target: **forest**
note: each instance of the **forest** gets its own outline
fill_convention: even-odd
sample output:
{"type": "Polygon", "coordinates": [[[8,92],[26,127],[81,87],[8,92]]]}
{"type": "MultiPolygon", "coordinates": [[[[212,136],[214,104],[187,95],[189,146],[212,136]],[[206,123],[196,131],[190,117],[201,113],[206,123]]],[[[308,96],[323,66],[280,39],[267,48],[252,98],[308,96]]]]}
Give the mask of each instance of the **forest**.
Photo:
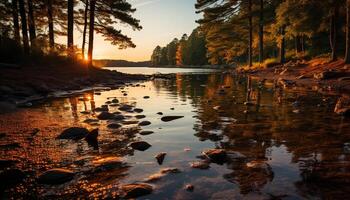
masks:
{"type": "Polygon", "coordinates": [[[127,1],[99,0],[47,0],[43,1],[37,0],[2,0],[0,3],[0,62],[7,63],[16,63],[28,61],[37,62],[41,60],[45,60],[56,61],[60,59],[68,59],[73,61],[80,60],[87,60],[91,67],[93,58],[94,38],[95,33],[102,35],[104,39],[112,44],[117,46],[121,49],[132,48],[136,46],[129,37],[121,32],[116,25],[121,23],[126,24],[134,30],[141,30],[140,21],[131,15],[137,10],[130,5],[127,1]],[[76,30],[82,33],[82,37],[81,46],[77,46],[78,42],[74,41],[74,35],[76,30]],[[61,44],[55,41],[60,36],[66,37],[66,44],[61,44]]]}
{"type": "Polygon", "coordinates": [[[254,65],[267,66],[286,63],[288,61],[300,59],[309,59],[321,56],[328,56],[331,62],[343,57],[346,64],[350,63],[350,2],[343,0],[328,0],[324,1],[314,0],[247,0],[243,1],[237,0],[197,0],[195,6],[196,12],[202,14],[202,18],[197,20],[198,26],[188,38],[186,34],[179,40],[175,39],[163,48],[156,46],[151,58],[153,65],[202,65],[206,64],[217,65],[245,65],[250,67],[254,65]]]}

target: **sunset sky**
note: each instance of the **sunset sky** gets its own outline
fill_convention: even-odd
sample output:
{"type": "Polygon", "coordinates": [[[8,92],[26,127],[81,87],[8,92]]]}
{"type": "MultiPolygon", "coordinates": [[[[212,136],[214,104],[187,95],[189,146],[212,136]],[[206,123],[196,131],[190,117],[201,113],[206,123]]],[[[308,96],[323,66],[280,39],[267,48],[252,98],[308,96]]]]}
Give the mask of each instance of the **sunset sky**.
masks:
{"type": "MultiPolygon", "coordinates": [[[[118,47],[110,45],[110,43],[105,41],[102,37],[96,35],[94,45],[94,59],[121,59],[133,61],[142,61],[149,60],[153,50],[157,45],[165,45],[171,41],[175,37],[180,38],[183,33],[190,34],[193,29],[197,26],[195,22],[200,16],[196,14],[194,6],[195,0],[128,0],[138,10],[134,13],[134,17],[140,20],[143,27],[142,31],[134,31],[129,27],[124,24],[120,24],[123,33],[132,38],[137,47],[134,49],[119,50],[118,47]]],[[[75,43],[81,46],[82,34],[76,31],[75,36],[75,43]]],[[[65,38],[60,38],[60,40],[65,40],[65,38]]]]}

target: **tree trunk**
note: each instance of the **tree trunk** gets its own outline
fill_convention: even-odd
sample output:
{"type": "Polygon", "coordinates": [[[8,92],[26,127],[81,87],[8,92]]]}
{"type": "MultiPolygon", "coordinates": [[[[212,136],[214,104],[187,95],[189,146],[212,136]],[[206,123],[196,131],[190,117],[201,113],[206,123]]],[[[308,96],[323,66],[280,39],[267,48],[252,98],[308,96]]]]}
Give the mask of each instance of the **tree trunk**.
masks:
{"type": "Polygon", "coordinates": [[[86,37],[87,27],[88,19],[87,21],[88,16],[89,0],[86,0],[85,2],[86,6],[85,4],[84,19],[84,24],[83,35],[82,50],[82,56],[84,59],[85,55],[85,51],[86,37]]]}
{"type": "Polygon", "coordinates": [[[298,34],[295,38],[295,50],[297,55],[302,52],[302,42],[301,44],[302,40],[301,42],[301,36],[299,35],[298,34]]]}
{"type": "Polygon", "coordinates": [[[338,7],[335,5],[333,9],[333,11],[330,22],[330,43],[332,52],[331,57],[331,61],[333,61],[337,60],[337,32],[338,24],[337,26],[338,12],[338,7]]]}
{"type": "Polygon", "coordinates": [[[28,23],[30,39],[31,44],[32,48],[35,47],[36,33],[35,21],[34,17],[33,8],[33,4],[32,0],[27,0],[28,8],[28,23]]]}
{"type": "Polygon", "coordinates": [[[94,31],[95,14],[95,10],[96,0],[91,0],[90,3],[90,11],[89,28],[89,39],[88,56],[88,62],[90,68],[92,66],[93,56],[93,49],[94,31]]]}
{"type": "Polygon", "coordinates": [[[47,15],[48,19],[49,35],[49,42],[50,50],[53,51],[55,47],[54,36],[54,32],[53,17],[53,13],[52,0],[47,0],[47,15]]]}
{"type": "Polygon", "coordinates": [[[73,39],[74,23],[74,1],[72,0],[68,0],[68,19],[67,42],[67,46],[68,56],[73,57],[74,55],[74,51],[73,47],[74,43],[73,39]]]}
{"type": "Polygon", "coordinates": [[[27,25],[26,13],[24,4],[24,0],[18,0],[19,4],[19,7],[21,19],[22,36],[23,42],[23,47],[25,54],[29,54],[29,45],[27,25]]]}
{"type": "Polygon", "coordinates": [[[252,43],[253,35],[252,18],[252,0],[248,0],[248,4],[249,20],[249,40],[248,55],[248,59],[249,67],[253,66],[252,65],[252,43]]]}
{"type": "Polygon", "coordinates": [[[280,52],[280,63],[283,64],[285,63],[285,27],[282,27],[281,30],[281,37],[280,52]]]}
{"type": "Polygon", "coordinates": [[[264,59],[264,44],[263,40],[264,36],[264,0],[260,0],[260,14],[259,31],[259,62],[262,63],[263,63],[264,59]]]}
{"type": "Polygon", "coordinates": [[[14,34],[14,39],[19,45],[20,43],[20,33],[19,24],[18,7],[18,1],[16,0],[12,0],[12,12],[13,16],[14,34]]]}
{"type": "Polygon", "coordinates": [[[347,0],[346,5],[346,49],[345,58],[344,60],[346,64],[350,64],[350,0],[347,0]]]}

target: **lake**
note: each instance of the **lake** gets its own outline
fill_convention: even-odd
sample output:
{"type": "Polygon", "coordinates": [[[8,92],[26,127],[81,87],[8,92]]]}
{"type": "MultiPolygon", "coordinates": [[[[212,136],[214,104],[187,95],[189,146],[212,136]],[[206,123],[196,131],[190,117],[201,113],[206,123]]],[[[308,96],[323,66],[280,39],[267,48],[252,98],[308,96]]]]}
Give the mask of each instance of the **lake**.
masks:
{"type": "Polygon", "coordinates": [[[134,74],[144,74],[149,75],[159,73],[163,74],[180,73],[192,73],[190,74],[199,73],[207,73],[220,71],[217,69],[212,69],[206,68],[208,69],[194,68],[165,68],[145,67],[105,67],[105,69],[114,70],[116,70],[123,73],[134,74]]]}
{"type": "Polygon", "coordinates": [[[157,79],[144,82],[131,84],[107,91],[88,92],[74,97],[54,99],[31,108],[24,108],[12,113],[0,115],[0,133],[5,133],[0,139],[0,159],[16,160],[13,167],[21,169],[27,173],[26,182],[13,186],[2,186],[2,198],[27,199],[38,197],[43,199],[100,198],[115,198],[121,195],[120,186],[133,183],[148,183],[154,188],[152,194],[140,197],[140,199],[339,199],[347,196],[350,189],[350,121],[333,113],[336,96],[326,96],[315,92],[302,90],[283,90],[268,82],[259,82],[253,79],[228,73],[194,69],[117,68],[118,71],[124,72],[149,74],[154,72],[167,73],[177,72],[175,78],[169,80],[157,79]],[[83,139],[75,141],[55,139],[63,130],[70,127],[99,128],[98,144],[90,144],[83,139]],[[45,171],[54,168],[64,168],[75,172],[74,179],[63,184],[55,185],[38,184],[36,178],[45,171]],[[121,120],[95,120],[100,113],[93,110],[107,104],[110,112],[125,117],[121,120]],[[208,160],[201,153],[210,149],[221,149],[227,154],[224,160],[208,160]],[[130,147],[130,143],[143,140],[152,146],[144,151],[136,150],[130,147]],[[183,116],[183,118],[167,122],[160,120],[164,116],[183,116]],[[167,153],[161,166],[154,156],[162,152],[167,153]],[[143,126],[137,125],[142,121],[149,121],[151,125],[143,126]],[[110,128],[109,124],[121,124],[121,128],[110,128]],[[119,160],[125,164],[121,165],[106,161],[119,160]],[[131,105],[131,109],[120,109],[124,105],[131,105]],[[186,189],[186,185],[192,185],[194,190],[186,189]],[[195,164],[203,164],[198,168],[194,168],[195,164]]]}

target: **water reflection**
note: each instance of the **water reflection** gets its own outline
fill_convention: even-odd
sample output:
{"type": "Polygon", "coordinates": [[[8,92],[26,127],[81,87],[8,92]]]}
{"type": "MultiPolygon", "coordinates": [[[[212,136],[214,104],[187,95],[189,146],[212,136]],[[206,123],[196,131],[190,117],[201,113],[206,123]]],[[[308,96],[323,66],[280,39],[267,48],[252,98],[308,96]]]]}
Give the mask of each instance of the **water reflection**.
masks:
{"type": "Polygon", "coordinates": [[[119,196],[119,184],[142,181],[166,167],[175,167],[180,169],[181,173],[163,177],[155,183],[157,189],[144,199],[214,199],[241,198],[262,199],[345,198],[350,189],[349,177],[350,173],[350,121],[334,114],[335,97],[322,95],[305,91],[286,91],[266,81],[260,81],[230,74],[213,73],[211,74],[177,74],[175,79],[169,80],[158,79],[136,86],[136,84],[115,90],[106,91],[99,95],[89,92],[80,96],[55,100],[35,108],[27,109],[1,116],[0,121],[0,132],[6,133],[6,138],[0,139],[1,149],[0,153],[1,159],[19,161],[13,167],[20,168],[28,173],[30,188],[24,184],[17,186],[15,190],[6,189],[2,196],[15,198],[20,196],[54,198],[59,196],[89,198],[110,198],[119,196]],[[134,124],[124,125],[121,129],[111,130],[106,126],[113,121],[98,121],[98,123],[84,123],[89,119],[95,119],[98,114],[95,109],[115,98],[119,100],[118,105],[109,106],[109,112],[119,112],[126,117],[125,121],[139,121],[136,113],[117,110],[120,103],[144,109],[143,113],[152,124],[141,128],[134,124]],[[61,186],[48,187],[36,184],[35,178],[41,171],[55,167],[70,168],[78,173],[73,181],[61,186]],[[99,128],[100,134],[98,141],[88,143],[83,140],[76,142],[55,140],[55,137],[64,129],[72,126],[82,126],[90,129],[99,128]],[[200,160],[201,151],[210,148],[225,149],[231,157],[224,163],[211,163],[208,170],[191,169],[188,163],[200,160]],[[124,158],[126,166],[99,171],[95,164],[98,159],[111,159],[124,158]],[[128,146],[129,142],[144,140],[152,144],[151,148],[144,152],[135,151],[128,146]],[[186,118],[169,123],[162,123],[157,112],[162,112],[167,115],[182,115],[186,118]],[[153,156],[160,152],[168,152],[162,167],[158,165],[153,156]],[[194,192],[188,192],[182,188],[189,183],[195,186],[194,192]],[[138,134],[142,129],[156,132],[146,136],[138,134]],[[20,144],[18,148],[9,148],[5,146],[14,141],[20,144]],[[34,128],[39,128],[40,132],[34,136],[30,134],[34,128]],[[147,94],[151,99],[144,99],[147,94]]]}

